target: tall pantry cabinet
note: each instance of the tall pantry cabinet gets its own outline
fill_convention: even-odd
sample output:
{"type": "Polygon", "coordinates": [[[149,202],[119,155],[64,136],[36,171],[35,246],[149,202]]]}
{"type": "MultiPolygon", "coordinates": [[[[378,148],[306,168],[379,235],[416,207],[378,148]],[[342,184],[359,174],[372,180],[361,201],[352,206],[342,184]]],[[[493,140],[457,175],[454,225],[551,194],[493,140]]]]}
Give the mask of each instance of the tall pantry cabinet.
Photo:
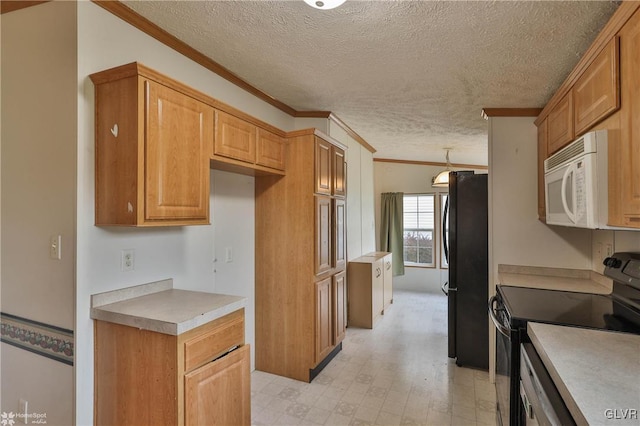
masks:
{"type": "Polygon", "coordinates": [[[340,349],[346,326],[346,210],[345,206],[346,184],[345,146],[314,129],[309,129],[288,133],[287,163],[287,176],[260,176],[256,180],[256,369],[304,381],[309,382],[340,349]]]}

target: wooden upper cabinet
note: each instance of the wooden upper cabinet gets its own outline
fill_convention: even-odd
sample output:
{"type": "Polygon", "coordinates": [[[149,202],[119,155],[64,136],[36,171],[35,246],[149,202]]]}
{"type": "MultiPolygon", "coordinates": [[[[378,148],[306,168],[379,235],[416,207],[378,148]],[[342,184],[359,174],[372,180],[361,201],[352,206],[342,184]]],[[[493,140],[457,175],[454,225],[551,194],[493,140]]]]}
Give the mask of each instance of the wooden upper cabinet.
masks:
{"type": "Polygon", "coordinates": [[[619,60],[619,37],[614,37],[599,54],[577,81],[573,87],[574,105],[574,124],[575,134],[579,135],[620,108],[620,83],[619,60]]]}
{"type": "Polygon", "coordinates": [[[258,129],[257,132],[256,155],[256,164],[267,167],[283,171],[285,170],[286,142],[285,138],[263,129],[258,129]]]}
{"type": "Polygon", "coordinates": [[[616,172],[621,175],[615,181],[610,174],[609,187],[617,181],[622,183],[621,197],[612,199],[617,193],[609,189],[609,203],[621,203],[622,205],[609,206],[609,210],[621,211],[625,227],[640,228],[640,77],[640,54],[640,12],[638,10],[624,26],[620,32],[620,54],[621,88],[623,95],[620,122],[620,143],[619,168],[616,172]]]}
{"type": "Polygon", "coordinates": [[[346,169],[345,152],[340,148],[334,146],[332,149],[332,154],[333,162],[332,160],[333,184],[333,196],[346,196],[346,169]]]}
{"type": "Polygon", "coordinates": [[[213,108],[186,94],[182,85],[170,86],[170,80],[135,63],[90,75],[95,87],[96,116],[95,167],[95,225],[160,226],[171,226],[209,223],[209,152],[213,141],[213,108]],[[146,75],[162,80],[162,84],[146,75]]]}
{"type": "Polygon", "coordinates": [[[148,103],[146,111],[147,119],[146,133],[145,170],[145,220],[186,219],[207,220],[209,207],[209,165],[207,160],[212,138],[213,109],[209,106],[169,88],[151,81],[145,81],[148,103]]]}
{"type": "Polygon", "coordinates": [[[547,118],[538,126],[537,166],[538,198],[538,219],[541,221],[546,223],[546,207],[545,186],[544,173],[545,175],[544,162],[547,157],[547,118]]]}
{"type": "Polygon", "coordinates": [[[315,142],[315,192],[319,194],[331,195],[332,191],[332,144],[320,138],[316,137],[315,142]]]}
{"type": "Polygon", "coordinates": [[[572,141],[574,137],[573,102],[572,92],[570,90],[553,109],[549,114],[547,118],[547,154],[550,155],[557,151],[572,141]]]}
{"type": "Polygon", "coordinates": [[[213,151],[214,155],[219,155],[250,163],[255,163],[256,157],[256,138],[257,130],[256,126],[232,115],[226,113],[222,111],[216,110],[215,138],[213,151]]]}

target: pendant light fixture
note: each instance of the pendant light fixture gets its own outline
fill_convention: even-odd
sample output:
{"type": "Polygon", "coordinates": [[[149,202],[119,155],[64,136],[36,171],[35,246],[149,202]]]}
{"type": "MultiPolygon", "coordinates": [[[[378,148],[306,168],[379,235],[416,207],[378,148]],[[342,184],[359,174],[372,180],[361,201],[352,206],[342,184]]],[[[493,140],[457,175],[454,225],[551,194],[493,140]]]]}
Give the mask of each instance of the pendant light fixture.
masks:
{"type": "Polygon", "coordinates": [[[432,187],[449,187],[449,173],[451,170],[451,164],[449,158],[449,151],[453,148],[446,148],[446,169],[441,172],[436,176],[432,178],[432,187]]]}
{"type": "Polygon", "coordinates": [[[312,7],[317,9],[326,10],[332,9],[337,7],[343,4],[347,0],[305,0],[303,1],[312,7]]]}

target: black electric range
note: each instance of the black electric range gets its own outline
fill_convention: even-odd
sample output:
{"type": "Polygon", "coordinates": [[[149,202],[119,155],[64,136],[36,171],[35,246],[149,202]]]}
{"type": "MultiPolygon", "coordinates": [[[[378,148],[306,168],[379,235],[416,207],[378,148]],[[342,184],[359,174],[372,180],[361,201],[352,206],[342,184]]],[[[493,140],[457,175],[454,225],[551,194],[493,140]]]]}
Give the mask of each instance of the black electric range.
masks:
{"type": "Polygon", "coordinates": [[[608,295],[497,285],[496,294],[489,302],[489,314],[497,330],[496,337],[496,385],[498,416],[499,424],[512,426],[524,423],[524,415],[520,400],[520,370],[521,344],[529,341],[526,328],[529,321],[640,334],[640,253],[617,253],[605,261],[605,275],[613,279],[613,292],[608,295]]]}

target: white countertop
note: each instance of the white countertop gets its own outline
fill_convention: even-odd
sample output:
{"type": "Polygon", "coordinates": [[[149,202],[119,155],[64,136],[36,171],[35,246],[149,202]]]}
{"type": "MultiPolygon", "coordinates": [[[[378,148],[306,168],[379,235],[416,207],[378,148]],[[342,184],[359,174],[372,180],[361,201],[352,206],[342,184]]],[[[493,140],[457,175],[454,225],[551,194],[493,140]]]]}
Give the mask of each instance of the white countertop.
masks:
{"type": "Polygon", "coordinates": [[[158,332],[173,335],[178,335],[226,315],[244,307],[246,303],[246,298],[237,296],[173,289],[171,280],[127,288],[92,296],[91,318],[158,332]]]}
{"type": "Polygon", "coordinates": [[[601,294],[610,294],[612,290],[612,280],[604,276],[593,271],[569,269],[538,267],[514,265],[506,265],[500,264],[498,267],[498,274],[499,284],[518,287],[525,287],[558,290],[577,292],[601,294]]]}
{"type": "Polygon", "coordinates": [[[620,425],[640,425],[640,336],[631,334],[528,322],[528,333],[532,342],[577,424],[599,425],[603,424],[620,425]]]}

